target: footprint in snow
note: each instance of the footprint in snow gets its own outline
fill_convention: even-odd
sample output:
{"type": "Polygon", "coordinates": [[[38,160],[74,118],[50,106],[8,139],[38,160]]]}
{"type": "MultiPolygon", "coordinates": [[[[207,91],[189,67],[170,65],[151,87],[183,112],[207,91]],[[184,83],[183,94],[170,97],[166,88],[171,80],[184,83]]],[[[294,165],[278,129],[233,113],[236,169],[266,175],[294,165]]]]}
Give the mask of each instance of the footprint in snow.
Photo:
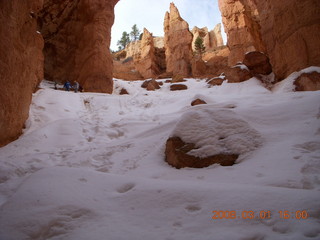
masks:
{"type": "Polygon", "coordinates": [[[189,213],[194,213],[199,212],[202,208],[200,206],[196,205],[187,205],[185,208],[185,210],[189,213]]]}
{"type": "Polygon", "coordinates": [[[118,193],[125,193],[129,191],[135,187],[135,184],[133,183],[129,183],[125,184],[121,186],[116,189],[118,193]]]}

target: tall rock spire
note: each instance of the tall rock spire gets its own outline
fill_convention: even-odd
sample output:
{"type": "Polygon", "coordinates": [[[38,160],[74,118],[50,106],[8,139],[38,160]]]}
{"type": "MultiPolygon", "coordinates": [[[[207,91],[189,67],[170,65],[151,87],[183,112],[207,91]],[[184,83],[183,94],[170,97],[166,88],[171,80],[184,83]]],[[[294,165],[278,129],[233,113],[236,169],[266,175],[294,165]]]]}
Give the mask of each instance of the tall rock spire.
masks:
{"type": "Polygon", "coordinates": [[[164,31],[165,35],[164,39],[165,43],[166,55],[167,73],[174,75],[180,75],[186,77],[191,74],[192,43],[193,35],[189,30],[189,26],[187,22],[182,19],[178,10],[172,2],[170,5],[170,12],[166,12],[164,22],[164,31]]]}

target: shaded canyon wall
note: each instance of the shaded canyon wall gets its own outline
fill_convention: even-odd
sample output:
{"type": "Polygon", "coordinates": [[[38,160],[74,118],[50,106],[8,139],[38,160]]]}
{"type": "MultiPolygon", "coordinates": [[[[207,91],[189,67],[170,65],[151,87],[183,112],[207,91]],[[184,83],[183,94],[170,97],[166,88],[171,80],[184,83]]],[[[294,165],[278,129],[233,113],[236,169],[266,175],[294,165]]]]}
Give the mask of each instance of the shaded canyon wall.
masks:
{"type": "Polygon", "coordinates": [[[40,21],[39,25],[45,41],[44,51],[45,61],[45,78],[52,81],[63,82],[67,80],[72,82],[77,81],[83,86],[86,91],[112,93],[113,88],[112,73],[112,58],[109,50],[110,42],[111,30],[114,20],[114,7],[118,0],[110,0],[106,1],[100,0],[77,0],[73,1],[59,0],[54,1],[50,0],[45,0],[43,9],[40,17],[40,21]]]}
{"type": "Polygon", "coordinates": [[[32,94],[42,79],[45,70],[45,76],[50,80],[54,80],[59,82],[67,80],[80,82],[87,91],[105,92],[112,93],[112,59],[109,49],[111,34],[111,29],[114,19],[114,7],[118,0],[77,0],[73,1],[63,0],[0,0],[0,83],[2,87],[0,98],[0,147],[16,139],[21,135],[24,124],[28,117],[32,94]]]}

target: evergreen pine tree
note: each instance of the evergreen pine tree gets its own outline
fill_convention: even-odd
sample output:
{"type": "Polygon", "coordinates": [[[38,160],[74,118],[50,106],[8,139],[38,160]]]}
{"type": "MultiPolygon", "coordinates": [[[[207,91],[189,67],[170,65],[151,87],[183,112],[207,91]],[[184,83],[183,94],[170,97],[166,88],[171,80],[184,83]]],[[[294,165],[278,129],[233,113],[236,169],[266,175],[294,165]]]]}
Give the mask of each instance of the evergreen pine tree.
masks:
{"type": "Polygon", "coordinates": [[[201,57],[204,52],[205,50],[205,47],[203,43],[203,39],[199,36],[198,35],[197,39],[196,39],[194,44],[196,52],[197,52],[201,57]]]}
{"type": "Polygon", "coordinates": [[[131,30],[130,34],[132,41],[135,41],[139,39],[140,34],[140,30],[138,29],[136,24],[135,23],[132,27],[132,32],[131,30]]]}
{"type": "Polygon", "coordinates": [[[122,35],[121,39],[117,42],[118,47],[119,45],[119,50],[124,49],[126,46],[130,41],[129,35],[125,30],[122,34],[122,35]]]}

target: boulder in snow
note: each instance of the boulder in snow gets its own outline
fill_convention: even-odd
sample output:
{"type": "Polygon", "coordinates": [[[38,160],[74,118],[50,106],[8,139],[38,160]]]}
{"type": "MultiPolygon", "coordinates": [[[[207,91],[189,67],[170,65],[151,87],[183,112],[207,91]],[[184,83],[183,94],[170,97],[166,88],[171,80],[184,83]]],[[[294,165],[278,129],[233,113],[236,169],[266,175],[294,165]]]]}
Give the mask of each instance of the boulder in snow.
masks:
{"type": "Polygon", "coordinates": [[[305,73],[301,74],[294,82],[296,92],[297,91],[315,91],[320,90],[320,73],[316,71],[312,71],[314,72],[305,73]]]}
{"type": "Polygon", "coordinates": [[[146,88],[149,91],[153,91],[157,89],[160,89],[160,87],[157,81],[153,79],[151,80],[147,80],[143,82],[141,86],[142,88],[146,88]]]}
{"type": "Polygon", "coordinates": [[[236,65],[225,70],[225,76],[229,83],[237,83],[245,81],[251,78],[252,76],[252,75],[249,70],[246,66],[242,64],[243,65],[236,65]]]}
{"type": "Polygon", "coordinates": [[[222,85],[222,84],[225,79],[224,79],[220,77],[216,77],[211,79],[208,81],[209,86],[215,86],[222,85]]]}
{"type": "Polygon", "coordinates": [[[207,167],[213,164],[219,164],[223,166],[229,166],[233,165],[238,157],[238,155],[234,154],[219,154],[203,158],[198,157],[188,154],[189,151],[196,149],[195,144],[191,143],[186,143],[182,141],[179,137],[172,137],[167,140],[166,145],[166,161],[172,166],[179,169],[184,167],[197,168],[202,168],[207,167]]]}
{"type": "Polygon", "coordinates": [[[165,153],[166,157],[165,161],[175,168],[192,167],[196,168],[207,167],[216,163],[226,166],[233,165],[237,159],[241,160],[248,154],[260,146],[262,142],[260,134],[245,121],[240,118],[237,114],[230,110],[213,109],[206,107],[204,108],[195,110],[183,114],[180,120],[166,143],[166,148],[165,153]]]}
{"type": "Polygon", "coordinates": [[[174,84],[170,86],[170,90],[173,91],[183,90],[187,90],[188,88],[186,85],[182,84],[174,84]]]}
{"type": "Polygon", "coordinates": [[[121,89],[119,94],[121,95],[125,95],[129,94],[127,90],[124,88],[121,89]]]}
{"type": "Polygon", "coordinates": [[[269,75],[272,71],[272,67],[269,60],[268,56],[267,56],[263,53],[258,51],[254,51],[246,54],[243,61],[243,64],[247,66],[253,75],[259,74],[264,75],[269,75]]]}
{"type": "Polygon", "coordinates": [[[208,104],[203,100],[198,98],[196,99],[195,100],[191,102],[191,106],[193,106],[203,104],[208,104]]]}

